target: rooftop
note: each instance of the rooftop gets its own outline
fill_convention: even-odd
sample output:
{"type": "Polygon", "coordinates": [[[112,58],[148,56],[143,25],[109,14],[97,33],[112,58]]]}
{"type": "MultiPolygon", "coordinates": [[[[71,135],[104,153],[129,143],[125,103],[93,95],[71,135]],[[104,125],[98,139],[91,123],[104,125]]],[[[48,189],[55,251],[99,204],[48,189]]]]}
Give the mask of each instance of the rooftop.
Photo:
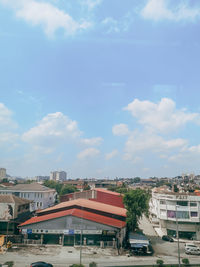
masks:
{"type": "Polygon", "coordinates": [[[18,191],[28,191],[30,192],[35,191],[39,191],[39,192],[43,191],[47,191],[51,190],[55,191],[55,189],[52,189],[38,183],[31,183],[29,184],[18,184],[16,185],[3,188],[1,188],[1,190],[18,191]]]}
{"type": "Polygon", "coordinates": [[[73,208],[74,209],[71,209],[54,213],[49,214],[37,217],[33,217],[25,222],[19,225],[20,227],[23,226],[32,224],[46,221],[62,217],[70,215],[76,217],[92,221],[103,224],[119,228],[123,228],[126,224],[126,223],[119,220],[107,217],[90,212],[73,208]]]}
{"type": "Polygon", "coordinates": [[[81,198],[79,199],[72,200],[70,201],[62,202],[52,207],[39,211],[38,213],[40,213],[57,210],[67,207],[74,206],[78,206],[87,208],[91,209],[105,212],[121,216],[126,217],[126,209],[98,202],[86,199],[81,199],[81,198]]]}
{"type": "Polygon", "coordinates": [[[17,197],[13,195],[1,195],[0,193],[0,203],[14,203],[24,205],[22,204],[27,204],[31,202],[33,202],[22,198],[17,197]]]}

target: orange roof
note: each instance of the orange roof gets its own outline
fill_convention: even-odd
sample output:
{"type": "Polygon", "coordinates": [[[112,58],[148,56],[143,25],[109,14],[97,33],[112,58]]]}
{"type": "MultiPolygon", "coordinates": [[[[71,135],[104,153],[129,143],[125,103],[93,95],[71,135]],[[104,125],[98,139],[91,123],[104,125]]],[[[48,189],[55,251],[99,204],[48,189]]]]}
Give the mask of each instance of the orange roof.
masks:
{"type": "Polygon", "coordinates": [[[122,221],[108,217],[107,217],[90,212],[82,210],[76,209],[69,209],[71,210],[67,210],[49,214],[37,217],[33,217],[30,219],[19,225],[19,227],[32,224],[50,220],[57,218],[63,217],[69,215],[81,218],[99,223],[115,227],[120,228],[121,228],[125,227],[126,223],[123,221],[122,221]]]}
{"type": "Polygon", "coordinates": [[[121,196],[124,195],[117,192],[115,192],[101,188],[95,188],[94,190],[107,193],[114,195],[121,196]]]}
{"type": "Polygon", "coordinates": [[[62,202],[52,207],[46,209],[40,210],[42,211],[36,212],[39,214],[43,212],[51,211],[64,208],[67,207],[73,206],[75,205],[91,209],[106,212],[112,214],[113,214],[126,217],[126,209],[98,202],[86,199],[81,199],[81,198],[79,199],[72,200],[70,201],[62,202]]]}

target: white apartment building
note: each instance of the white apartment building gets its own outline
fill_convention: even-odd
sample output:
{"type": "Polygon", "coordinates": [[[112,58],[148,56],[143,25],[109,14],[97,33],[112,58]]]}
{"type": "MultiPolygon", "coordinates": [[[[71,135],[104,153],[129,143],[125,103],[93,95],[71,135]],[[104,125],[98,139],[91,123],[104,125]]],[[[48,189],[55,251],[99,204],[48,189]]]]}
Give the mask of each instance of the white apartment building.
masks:
{"type": "Polygon", "coordinates": [[[163,190],[157,188],[152,189],[152,197],[150,201],[150,206],[149,211],[151,220],[155,222],[156,220],[163,233],[165,233],[172,236],[176,236],[177,224],[178,226],[179,237],[189,239],[200,240],[200,192],[196,191],[193,193],[178,193],[180,192],[175,193],[171,191],[163,190]]]}
{"type": "Polygon", "coordinates": [[[18,197],[26,199],[32,201],[30,205],[30,210],[31,212],[39,209],[44,209],[54,205],[56,197],[56,190],[54,189],[49,188],[38,183],[32,183],[30,184],[18,184],[13,186],[8,187],[0,188],[0,194],[12,194],[18,197]]]}
{"type": "Polygon", "coordinates": [[[65,181],[67,178],[67,173],[64,171],[52,171],[50,174],[50,180],[59,181],[65,181]]]}
{"type": "Polygon", "coordinates": [[[6,169],[4,168],[0,168],[0,179],[6,178],[6,169]]]}

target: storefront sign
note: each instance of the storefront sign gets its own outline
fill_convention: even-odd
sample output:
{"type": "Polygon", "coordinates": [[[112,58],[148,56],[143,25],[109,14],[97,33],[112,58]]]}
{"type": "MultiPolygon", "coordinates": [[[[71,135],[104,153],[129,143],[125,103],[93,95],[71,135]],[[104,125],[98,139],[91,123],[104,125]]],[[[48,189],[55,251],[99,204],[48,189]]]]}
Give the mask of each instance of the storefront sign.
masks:
{"type": "Polygon", "coordinates": [[[74,234],[74,230],[72,229],[67,229],[63,231],[63,234],[68,235],[73,235],[74,234]]]}
{"type": "Polygon", "coordinates": [[[180,200],[184,199],[187,199],[187,196],[185,195],[178,195],[177,194],[176,199],[182,199],[180,200]]]}
{"type": "MultiPolygon", "coordinates": [[[[22,229],[22,233],[24,234],[29,233],[34,233],[43,234],[41,233],[50,234],[61,234],[68,235],[81,234],[81,230],[67,229],[59,229],[61,230],[51,229],[48,230],[44,229],[22,229]]],[[[82,234],[93,234],[91,235],[98,234],[102,234],[102,230],[82,230],[82,234]]],[[[112,230],[111,232],[113,232],[112,230]]]]}
{"type": "Polygon", "coordinates": [[[27,229],[27,234],[32,234],[32,229],[27,229]]]}

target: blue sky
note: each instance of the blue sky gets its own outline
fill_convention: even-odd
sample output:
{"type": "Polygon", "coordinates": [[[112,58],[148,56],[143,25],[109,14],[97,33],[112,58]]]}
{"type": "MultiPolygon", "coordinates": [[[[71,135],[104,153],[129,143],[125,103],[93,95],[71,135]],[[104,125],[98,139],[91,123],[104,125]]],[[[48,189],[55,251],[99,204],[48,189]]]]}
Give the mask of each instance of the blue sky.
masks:
{"type": "Polygon", "coordinates": [[[84,177],[94,177],[98,178],[167,176],[171,177],[185,173],[199,174],[200,143],[199,139],[200,123],[199,85],[200,81],[200,39],[199,35],[200,19],[200,1],[188,0],[44,0],[0,0],[0,150],[0,167],[5,167],[10,175],[26,176],[47,175],[53,170],[66,170],[70,178],[84,177]]]}

